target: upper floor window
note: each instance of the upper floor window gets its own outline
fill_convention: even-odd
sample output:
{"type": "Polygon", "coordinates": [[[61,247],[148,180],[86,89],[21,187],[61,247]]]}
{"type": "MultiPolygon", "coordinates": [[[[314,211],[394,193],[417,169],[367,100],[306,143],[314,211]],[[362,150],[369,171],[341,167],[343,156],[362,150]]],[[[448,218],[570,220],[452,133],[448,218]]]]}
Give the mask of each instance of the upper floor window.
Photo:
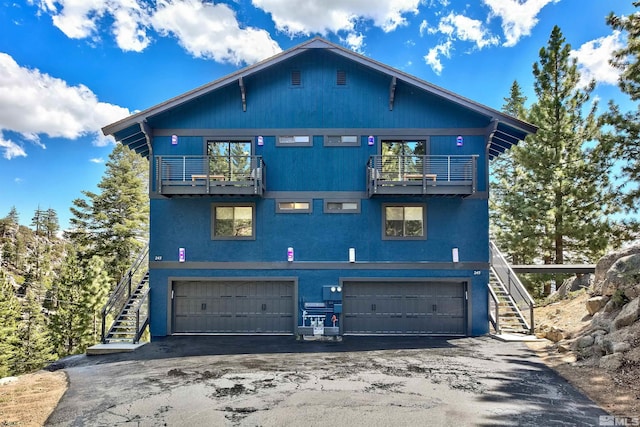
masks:
{"type": "Polygon", "coordinates": [[[212,239],[217,240],[229,240],[233,239],[246,240],[251,240],[255,239],[255,206],[252,204],[240,205],[242,204],[213,204],[212,209],[212,239]]]}
{"type": "Polygon", "coordinates": [[[426,220],[426,211],[425,207],[421,205],[409,204],[402,205],[396,204],[385,204],[383,207],[383,239],[426,239],[426,233],[425,228],[426,220]]]}
{"type": "Polygon", "coordinates": [[[297,201],[288,201],[278,201],[277,204],[276,212],[283,213],[312,213],[312,204],[311,200],[297,201]]]}
{"type": "Polygon", "coordinates": [[[360,146],[360,140],[358,136],[354,135],[330,135],[326,136],[325,135],[324,146],[360,146]]]}
{"type": "Polygon", "coordinates": [[[279,136],[276,145],[279,146],[312,146],[312,138],[308,135],[287,135],[285,136],[279,136]]]}
{"type": "Polygon", "coordinates": [[[360,200],[325,200],[324,205],[324,213],[360,213],[360,200]]]}

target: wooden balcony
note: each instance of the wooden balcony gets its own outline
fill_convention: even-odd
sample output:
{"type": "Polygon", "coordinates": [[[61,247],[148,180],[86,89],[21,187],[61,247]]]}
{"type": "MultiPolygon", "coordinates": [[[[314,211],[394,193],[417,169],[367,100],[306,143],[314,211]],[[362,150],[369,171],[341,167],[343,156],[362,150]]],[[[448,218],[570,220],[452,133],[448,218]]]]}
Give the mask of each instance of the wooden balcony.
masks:
{"type": "Polygon", "coordinates": [[[477,188],[477,155],[459,156],[397,155],[371,156],[367,166],[367,187],[369,197],[376,196],[404,195],[415,196],[440,196],[465,197],[474,194],[477,188]]]}
{"type": "Polygon", "coordinates": [[[231,196],[262,196],[265,190],[265,165],[261,156],[155,156],[155,187],[157,192],[163,195],[170,196],[226,195],[231,196]]]}

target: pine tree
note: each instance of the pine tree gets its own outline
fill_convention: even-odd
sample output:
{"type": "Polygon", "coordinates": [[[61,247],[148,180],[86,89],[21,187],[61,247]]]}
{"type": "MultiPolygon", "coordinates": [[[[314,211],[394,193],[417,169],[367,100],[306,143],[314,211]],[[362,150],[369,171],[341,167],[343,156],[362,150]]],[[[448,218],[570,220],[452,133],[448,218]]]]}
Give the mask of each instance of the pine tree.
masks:
{"type": "MultiPolygon", "coordinates": [[[[533,263],[537,254],[536,242],[539,241],[540,236],[530,219],[535,210],[529,204],[529,183],[526,171],[517,159],[517,146],[493,159],[491,165],[492,185],[490,198],[491,228],[492,235],[498,246],[514,264],[526,264],[533,263]]],[[[504,98],[505,102],[502,111],[522,120],[526,120],[528,112],[525,106],[526,99],[518,82],[514,81],[511,87],[509,97],[504,98]]]]}
{"type": "Polygon", "coordinates": [[[81,304],[87,314],[85,321],[84,328],[87,332],[87,343],[90,345],[97,343],[100,339],[101,327],[101,321],[100,312],[105,303],[110,290],[111,282],[107,273],[104,269],[104,263],[101,258],[94,256],[89,262],[86,271],[85,285],[83,288],[81,304]]]}
{"type": "MultiPolygon", "coordinates": [[[[636,212],[640,206],[640,156],[640,103],[634,111],[622,113],[617,105],[612,100],[609,104],[609,111],[604,118],[604,122],[612,126],[613,132],[607,136],[614,149],[616,158],[621,161],[622,175],[621,200],[630,212],[636,212]]],[[[617,16],[612,13],[607,17],[607,22],[613,29],[627,33],[627,45],[616,52],[610,63],[621,70],[619,85],[620,89],[629,96],[632,101],[637,102],[640,98],[640,14],[636,12],[627,16],[617,16]]],[[[635,8],[640,8],[640,1],[632,2],[635,8]]],[[[638,224],[629,224],[636,227],[638,224]]]]}
{"type": "Polygon", "coordinates": [[[105,262],[105,267],[110,277],[116,281],[127,271],[134,258],[148,239],[148,216],[149,208],[147,188],[148,166],[146,161],[128,148],[118,144],[110,155],[106,167],[105,174],[98,186],[101,192],[95,193],[88,191],[83,192],[85,198],[73,200],[71,224],[73,229],[67,234],[78,248],[82,262],[86,264],[94,255],[100,256],[105,262]]]}
{"type": "Polygon", "coordinates": [[[82,306],[82,291],[84,279],[83,272],[74,250],[68,250],[62,268],[56,291],[56,297],[57,305],[52,312],[49,325],[51,341],[55,352],[59,357],[84,352],[83,337],[86,333],[86,315],[82,306]]]}
{"type": "Polygon", "coordinates": [[[22,317],[17,329],[17,337],[20,343],[18,354],[14,364],[14,372],[19,373],[24,373],[33,371],[41,368],[54,358],[52,352],[52,347],[49,338],[45,316],[42,312],[42,305],[36,291],[32,288],[27,290],[24,302],[22,306],[22,317]]]}
{"type": "Polygon", "coordinates": [[[0,378],[14,374],[13,369],[17,356],[19,345],[19,340],[16,334],[16,329],[20,316],[20,303],[15,294],[15,291],[3,270],[0,269],[0,378]]]}
{"type": "MultiPolygon", "coordinates": [[[[614,193],[609,177],[612,165],[607,144],[600,143],[600,131],[596,114],[597,102],[589,102],[595,83],[591,82],[587,87],[581,87],[575,59],[570,57],[571,47],[566,41],[557,25],[552,31],[547,46],[540,50],[540,60],[533,66],[534,90],[537,98],[524,118],[540,128],[537,133],[512,149],[513,167],[502,174],[495,205],[498,211],[494,216],[494,228],[501,228],[502,240],[516,246],[514,257],[520,252],[519,262],[542,261],[546,263],[593,262],[608,246],[622,243],[612,238],[619,229],[612,217],[618,207],[613,203],[614,193]]],[[[519,92],[513,88],[505,108],[513,113],[519,112],[521,97],[519,92]]]]}

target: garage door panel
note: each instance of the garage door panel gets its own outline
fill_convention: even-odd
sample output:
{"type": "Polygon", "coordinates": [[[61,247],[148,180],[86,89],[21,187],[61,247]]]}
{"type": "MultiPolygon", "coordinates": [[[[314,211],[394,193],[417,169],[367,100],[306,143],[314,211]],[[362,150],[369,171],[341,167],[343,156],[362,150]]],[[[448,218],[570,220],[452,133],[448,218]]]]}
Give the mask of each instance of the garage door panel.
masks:
{"type": "Polygon", "coordinates": [[[465,335],[466,316],[464,282],[400,282],[386,281],[384,282],[343,282],[343,312],[344,322],[343,329],[345,334],[446,334],[465,335]]]}
{"type": "Polygon", "coordinates": [[[173,310],[173,332],[179,333],[293,333],[295,308],[294,303],[294,282],[250,281],[180,281],[173,284],[174,295],[173,310]]]}

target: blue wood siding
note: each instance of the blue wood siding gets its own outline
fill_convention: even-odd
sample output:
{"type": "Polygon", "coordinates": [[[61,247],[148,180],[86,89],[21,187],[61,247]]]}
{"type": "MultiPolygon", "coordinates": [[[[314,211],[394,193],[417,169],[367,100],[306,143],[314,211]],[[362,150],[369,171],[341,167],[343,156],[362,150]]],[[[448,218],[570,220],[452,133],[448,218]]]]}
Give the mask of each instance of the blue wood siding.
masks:
{"type": "Polygon", "coordinates": [[[235,138],[243,134],[242,129],[250,129],[243,137],[253,142],[253,154],[261,156],[266,164],[266,192],[264,198],[195,197],[151,198],[150,259],[162,263],[175,263],[178,259],[178,248],[186,248],[187,265],[192,262],[280,263],[286,261],[287,247],[295,248],[295,262],[283,268],[255,269],[198,269],[158,267],[151,270],[151,330],[153,337],[171,333],[167,328],[169,281],[171,277],[295,277],[298,281],[298,295],[302,301],[319,300],[322,286],[336,284],[341,277],[459,278],[469,282],[471,301],[472,336],[487,333],[487,292],[489,255],[486,140],[483,129],[472,136],[465,133],[463,146],[457,146],[456,139],[462,130],[488,128],[487,118],[403,82],[397,83],[393,111],[389,109],[390,77],[329,52],[312,50],[245,78],[247,109],[243,113],[240,88],[236,82],[150,119],[149,124],[156,129],[175,132],[179,137],[177,145],[171,145],[171,136],[156,136],[153,141],[153,156],[206,155],[208,130],[233,129],[235,138]],[[477,196],[468,198],[366,198],[366,166],[370,155],[380,154],[380,140],[402,133],[407,134],[408,129],[424,129],[424,135],[413,135],[428,140],[428,155],[478,155],[477,196]],[[232,241],[211,239],[211,209],[214,202],[255,204],[255,240],[232,241]],[[383,203],[421,203],[426,209],[426,239],[409,241],[387,240],[382,238],[383,203]],[[349,248],[356,248],[356,261],[380,265],[391,263],[443,263],[449,267],[434,269],[296,269],[296,262],[347,262],[349,248]],[[312,212],[300,214],[276,213],[277,196],[273,192],[304,192],[313,202],[312,212]],[[356,214],[327,214],[323,212],[324,200],[343,197],[338,192],[360,193],[360,212],[356,214]],[[329,147],[324,145],[323,129],[344,129],[344,135],[358,135],[361,145],[353,147],[329,147]],[[311,147],[279,147],[274,129],[289,129],[294,135],[311,135],[313,143],[311,147]],[[464,270],[452,262],[452,248],[458,248],[461,263],[478,263],[480,270],[464,270]],[[369,147],[364,129],[376,129],[385,136],[374,134],[376,144],[369,147]],[[296,88],[290,84],[291,70],[301,71],[302,84],[296,88]],[[347,71],[346,86],[335,85],[337,69],[347,71]],[[185,136],[180,133],[202,128],[203,135],[185,136]],[[264,137],[264,146],[256,146],[257,136],[264,137]],[[439,129],[432,136],[430,128],[439,129]]]}

